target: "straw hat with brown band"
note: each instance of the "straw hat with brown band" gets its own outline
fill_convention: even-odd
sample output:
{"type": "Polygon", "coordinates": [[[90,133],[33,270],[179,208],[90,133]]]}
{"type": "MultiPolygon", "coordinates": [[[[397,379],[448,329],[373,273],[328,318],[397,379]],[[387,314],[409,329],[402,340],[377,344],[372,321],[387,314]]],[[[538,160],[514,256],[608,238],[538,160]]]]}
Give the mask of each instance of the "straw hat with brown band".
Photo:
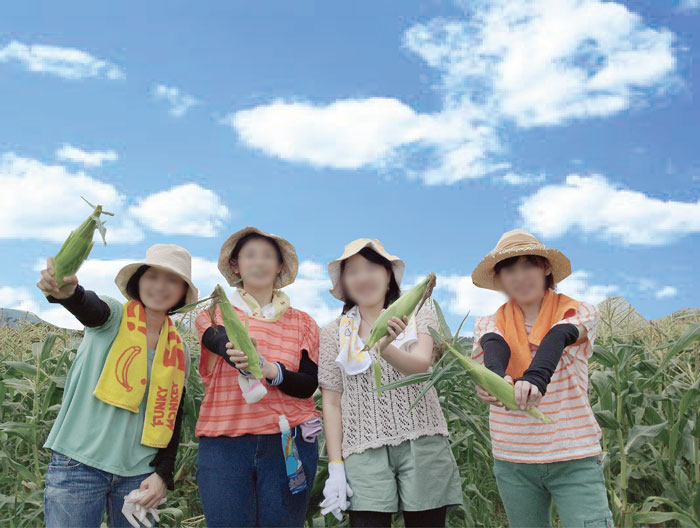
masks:
{"type": "MultiPolygon", "coordinates": [[[[128,299],[131,299],[127,291],[127,285],[132,276],[136,273],[141,266],[145,265],[174,273],[182,278],[189,286],[186,294],[185,305],[196,302],[198,298],[198,291],[191,279],[191,256],[189,252],[183,248],[174,244],[154,244],[146,250],[146,257],[143,261],[131,263],[123,267],[118,273],[115,279],[115,282],[124,296],[128,299]]],[[[186,310],[180,310],[183,312],[190,311],[194,306],[186,310]]]]}
{"type": "Polygon", "coordinates": [[[504,233],[493,250],[486,255],[473,271],[471,277],[474,284],[479,287],[499,291],[495,281],[495,265],[499,262],[512,257],[526,255],[537,255],[547,258],[552,268],[553,278],[555,285],[571,274],[571,264],[568,258],[557,249],[549,248],[528,231],[524,229],[516,229],[504,233]]]}
{"type": "Polygon", "coordinates": [[[239,240],[248,234],[255,233],[271,239],[277,243],[281,251],[283,260],[281,272],[275,280],[274,289],[280,289],[293,283],[296,277],[298,270],[298,258],[294,247],[285,239],[276,235],[264,232],[254,227],[249,226],[242,229],[229,236],[222,246],[220,252],[218,262],[218,269],[226,279],[230,286],[238,285],[241,276],[233,272],[230,262],[232,252],[239,240]]]}
{"type": "Polygon", "coordinates": [[[391,264],[396,282],[400,286],[405,267],[405,264],[399,257],[391,255],[385,250],[383,244],[376,239],[362,238],[353,241],[346,245],[342,255],[328,264],[328,271],[333,287],[329,290],[332,295],[338,299],[344,301],[345,296],[340,279],[341,271],[341,263],[367,247],[372,249],[377,253],[388,260],[391,264]]]}

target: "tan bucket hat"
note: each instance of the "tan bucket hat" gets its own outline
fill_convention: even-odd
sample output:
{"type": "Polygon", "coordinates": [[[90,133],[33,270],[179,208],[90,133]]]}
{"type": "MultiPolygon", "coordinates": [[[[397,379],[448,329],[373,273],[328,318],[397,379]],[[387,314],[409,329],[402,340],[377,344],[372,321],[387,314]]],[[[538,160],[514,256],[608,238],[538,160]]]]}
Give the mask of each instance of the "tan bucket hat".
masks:
{"type": "Polygon", "coordinates": [[[282,254],[283,262],[281,271],[275,281],[274,286],[275,289],[280,289],[293,283],[298,272],[298,259],[295,248],[285,239],[276,235],[264,232],[254,227],[249,226],[242,229],[229,236],[222,246],[220,252],[218,262],[218,268],[231,287],[240,281],[240,276],[231,270],[230,259],[231,253],[238,242],[241,238],[251,233],[256,233],[274,240],[280,247],[282,254]]]}
{"type": "Polygon", "coordinates": [[[495,281],[495,274],[494,267],[499,262],[512,257],[526,255],[537,255],[547,258],[552,267],[552,274],[555,285],[571,274],[571,264],[568,258],[557,249],[548,248],[532,234],[524,229],[516,229],[504,233],[493,250],[487,254],[470,275],[475,286],[498,291],[495,281]]]}
{"type": "Polygon", "coordinates": [[[198,299],[198,291],[191,279],[191,256],[189,252],[180,246],[173,244],[154,244],[146,250],[146,257],[144,261],[131,263],[123,267],[118,273],[115,279],[115,282],[124,296],[128,299],[131,299],[126,290],[126,286],[131,278],[141,266],[146,265],[175,273],[179,276],[187,283],[189,287],[186,295],[185,304],[195,303],[198,299]]]}
{"type": "Polygon", "coordinates": [[[344,301],[345,297],[340,279],[341,271],[341,262],[360,252],[363,248],[368,247],[372,249],[391,263],[396,282],[400,286],[405,267],[405,264],[399,257],[391,255],[386,251],[382,243],[378,239],[361,238],[353,241],[346,245],[342,255],[328,264],[328,271],[333,287],[329,290],[332,295],[338,299],[344,301]]]}

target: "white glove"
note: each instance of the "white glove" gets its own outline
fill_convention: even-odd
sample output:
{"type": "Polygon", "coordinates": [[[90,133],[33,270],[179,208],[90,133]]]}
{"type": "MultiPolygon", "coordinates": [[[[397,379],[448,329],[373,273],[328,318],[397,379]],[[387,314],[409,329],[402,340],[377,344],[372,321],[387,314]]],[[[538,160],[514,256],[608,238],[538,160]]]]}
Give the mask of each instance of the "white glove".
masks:
{"type": "MultiPolygon", "coordinates": [[[[140,500],[148,490],[134,489],[125,497],[122,509],[122,513],[132,527],[137,528],[141,528],[142,525],[151,528],[152,524],[148,518],[149,512],[158,523],[159,521],[159,516],[157,508],[146,508],[136,501],[140,500]]],[[[160,505],[166,502],[165,497],[158,503],[160,505]]]]}
{"type": "Polygon", "coordinates": [[[353,496],[353,491],[347,483],[343,462],[330,462],[328,465],[329,476],[324,486],[323,494],[325,498],[320,504],[322,516],[331,513],[340,521],[342,519],[342,511],[345,511],[350,505],[349,498],[353,496]]]}

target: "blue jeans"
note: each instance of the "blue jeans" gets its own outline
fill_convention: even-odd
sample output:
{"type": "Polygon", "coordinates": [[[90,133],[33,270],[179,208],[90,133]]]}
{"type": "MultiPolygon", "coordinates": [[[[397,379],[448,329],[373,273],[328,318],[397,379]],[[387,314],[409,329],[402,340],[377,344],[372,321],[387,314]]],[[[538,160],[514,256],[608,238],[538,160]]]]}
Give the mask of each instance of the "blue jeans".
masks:
{"type": "Polygon", "coordinates": [[[296,445],[303,466],[307,487],[304,491],[292,495],[289,489],[280,434],[254,435],[245,435],[238,437],[200,437],[199,442],[197,480],[202,505],[208,527],[235,526],[303,526],[316,471],[318,458],[317,441],[310,443],[303,440],[299,427],[296,427],[296,445]]]}
{"type": "Polygon", "coordinates": [[[44,500],[44,515],[46,528],[84,527],[100,527],[105,511],[107,512],[107,523],[109,527],[132,528],[121,512],[125,496],[133,490],[138,488],[143,480],[152,473],[128,477],[122,477],[94,468],[54,451],[51,456],[46,476],[44,500]]]}

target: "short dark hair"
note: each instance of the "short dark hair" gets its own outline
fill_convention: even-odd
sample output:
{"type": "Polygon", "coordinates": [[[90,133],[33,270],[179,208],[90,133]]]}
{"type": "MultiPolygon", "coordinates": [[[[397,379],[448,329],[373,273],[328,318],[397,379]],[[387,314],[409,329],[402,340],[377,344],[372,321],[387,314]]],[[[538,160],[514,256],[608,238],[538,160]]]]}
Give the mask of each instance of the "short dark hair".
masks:
{"type": "MultiPolygon", "coordinates": [[[[390,274],[389,288],[385,296],[384,305],[384,309],[400,297],[400,289],[396,280],[391,262],[369,247],[364,247],[358,253],[371,262],[382,265],[390,274]]],[[[342,313],[346,313],[357,304],[346,293],[342,313]]],[[[346,259],[341,262],[341,268],[340,281],[342,277],[345,267],[346,259]]]]}
{"type": "MultiPolygon", "coordinates": [[[[139,291],[139,280],[151,266],[147,265],[141,265],[128,281],[126,287],[126,292],[129,297],[142,303],[139,291]]],[[[168,315],[172,315],[177,310],[185,306],[186,297],[190,285],[185,281],[185,291],[182,297],[178,303],[168,310],[168,315]]]]}
{"type": "Polygon", "coordinates": [[[255,232],[252,232],[245,235],[238,240],[230,254],[229,260],[237,260],[239,254],[245,244],[252,240],[259,239],[267,241],[275,248],[280,265],[284,262],[282,251],[277,241],[272,238],[255,232]]]}
{"type": "MultiPolygon", "coordinates": [[[[508,258],[498,262],[494,267],[495,275],[498,275],[502,269],[512,266],[522,258],[526,259],[528,263],[532,264],[545,270],[549,264],[548,258],[537,255],[521,255],[508,258]]],[[[555,289],[553,273],[549,273],[546,277],[545,289],[555,289]]]]}

